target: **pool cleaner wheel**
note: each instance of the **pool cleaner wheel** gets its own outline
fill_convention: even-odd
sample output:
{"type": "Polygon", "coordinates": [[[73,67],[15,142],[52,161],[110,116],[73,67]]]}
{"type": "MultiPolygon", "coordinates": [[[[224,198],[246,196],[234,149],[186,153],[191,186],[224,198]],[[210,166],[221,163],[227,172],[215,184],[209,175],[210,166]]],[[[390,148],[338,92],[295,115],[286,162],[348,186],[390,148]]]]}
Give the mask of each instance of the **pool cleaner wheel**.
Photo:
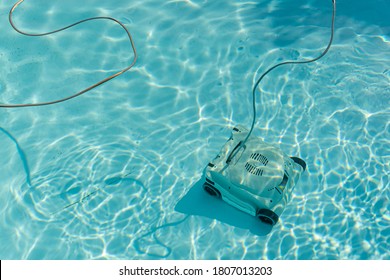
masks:
{"type": "Polygon", "coordinates": [[[204,189],[209,195],[214,196],[218,198],[222,197],[221,196],[221,193],[213,186],[207,182],[203,184],[203,187],[204,189]]]}
{"type": "Polygon", "coordinates": [[[273,226],[277,223],[279,218],[277,214],[270,210],[266,209],[259,209],[257,213],[257,217],[263,222],[272,226],[273,226]]]}
{"type": "Polygon", "coordinates": [[[296,157],[291,157],[292,160],[296,163],[300,165],[301,165],[301,166],[305,172],[306,168],[306,164],[305,161],[300,158],[296,157]]]}

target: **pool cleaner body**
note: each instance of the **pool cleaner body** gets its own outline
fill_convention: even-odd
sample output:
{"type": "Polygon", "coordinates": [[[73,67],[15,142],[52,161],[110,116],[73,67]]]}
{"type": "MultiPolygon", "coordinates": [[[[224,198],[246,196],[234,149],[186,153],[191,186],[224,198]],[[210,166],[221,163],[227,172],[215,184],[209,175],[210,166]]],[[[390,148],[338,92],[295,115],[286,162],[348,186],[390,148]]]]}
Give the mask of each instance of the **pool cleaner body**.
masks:
{"type": "Polygon", "coordinates": [[[297,157],[289,157],[277,147],[265,142],[259,137],[251,136],[240,151],[232,159],[230,155],[237,150],[247,134],[248,130],[240,126],[233,128],[231,136],[214,159],[209,162],[205,170],[205,180],[203,187],[205,191],[214,196],[219,197],[229,204],[253,216],[258,216],[262,222],[272,225],[275,225],[291,197],[292,192],[301,175],[306,170],[306,163],[301,159],[297,157]]]}

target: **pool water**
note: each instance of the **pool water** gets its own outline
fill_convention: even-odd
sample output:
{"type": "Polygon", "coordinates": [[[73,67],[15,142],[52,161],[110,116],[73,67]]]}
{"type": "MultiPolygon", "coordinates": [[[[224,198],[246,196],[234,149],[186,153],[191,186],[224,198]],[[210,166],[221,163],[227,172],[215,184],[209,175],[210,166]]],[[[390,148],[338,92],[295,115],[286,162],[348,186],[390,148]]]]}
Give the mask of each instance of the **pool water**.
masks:
{"type": "MultiPolygon", "coordinates": [[[[389,197],[390,153],[390,23],[387,16],[390,6],[387,0],[366,1],[338,0],[334,43],[327,56],[312,64],[280,67],[268,75],[260,85],[262,93],[257,98],[258,117],[254,134],[278,146],[287,153],[305,159],[308,167],[278,223],[273,229],[221,201],[207,195],[202,189],[202,172],[207,163],[214,157],[230,135],[231,129],[238,124],[249,127],[252,120],[250,92],[256,78],[269,67],[281,61],[315,57],[323,50],[329,40],[332,6],[330,0],[214,1],[198,0],[146,1],[63,1],[25,0],[15,12],[14,21],[20,28],[33,32],[49,31],[90,16],[112,16],[123,22],[134,36],[139,58],[135,67],[123,75],[82,96],[60,104],[44,107],[0,110],[0,259],[389,259],[390,229],[389,197]]],[[[127,66],[133,55],[123,30],[112,22],[94,21],[48,37],[35,38],[18,35],[8,24],[8,12],[15,1],[8,0],[0,2],[0,103],[22,103],[48,101],[72,94],[127,66]]]]}

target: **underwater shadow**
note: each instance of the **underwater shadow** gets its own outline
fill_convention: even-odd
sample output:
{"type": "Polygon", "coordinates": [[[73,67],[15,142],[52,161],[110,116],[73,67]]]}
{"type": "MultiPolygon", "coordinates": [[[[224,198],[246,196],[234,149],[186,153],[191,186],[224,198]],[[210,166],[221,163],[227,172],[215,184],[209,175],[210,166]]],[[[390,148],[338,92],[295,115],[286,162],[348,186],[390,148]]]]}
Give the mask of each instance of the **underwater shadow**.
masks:
{"type": "Polygon", "coordinates": [[[256,217],[251,216],[229,205],[221,199],[208,195],[203,189],[203,178],[202,178],[192,186],[185,196],[181,198],[175,207],[175,211],[190,215],[203,216],[208,218],[217,220],[230,225],[236,227],[248,230],[252,233],[259,236],[264,236],[270,233],[272,229],[272,226],[263,223],[256,217]]]}

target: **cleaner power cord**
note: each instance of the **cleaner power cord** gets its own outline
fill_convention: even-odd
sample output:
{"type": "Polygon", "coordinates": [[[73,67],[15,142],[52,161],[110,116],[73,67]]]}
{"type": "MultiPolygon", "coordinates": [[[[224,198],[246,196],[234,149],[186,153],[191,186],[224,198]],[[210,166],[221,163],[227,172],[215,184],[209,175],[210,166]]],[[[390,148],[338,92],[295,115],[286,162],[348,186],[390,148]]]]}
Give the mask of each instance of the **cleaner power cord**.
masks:
{"type": "Polygon", "coordinates": [[[259,85],[263,78],[267,75],[273,70],[283,65],[292,64],[304,64],[311,63],[320,59],[328,52],[332,44],[333,39],[334,35],[334,25],[336,10],[336,0],[332,0],[333,8],[331,23],[331,33],[329,42],[327,46],[323,52],[318,56],[312,59],[300,61],[287,61],[279,63],[273,66],[266,71],[259,77],[254,85],[252,92],[252,100],[253,118],[250,130],[244,140],[240,142],[239,147],[234,150],[227,159],[227,163],[231,162],[231,161],[238,153],[241,149],[245,147],[245,144],[249,138],[253,131],[256,121],[256,92],[259,85]]]}
{"type": "Polygon", "coordinates": [[[52,31],[44,33],[29,33],[21,30],[16,27],[12,19],[13,14],[15,10],[24,0],[19,0],[11,9],[9,13],[9,21],[14,30],[21,34],[28,36],[32,36],[36,37],[41,36],[45,36],[53,34],[70,28],[85,22],[95,20],[109,20],[114,22],[120,25],[125,31],[129,39],[134,56],[132,61],[129,66],[119,71],[114,74],[109,76],[90,86],[72,95],[68,96],[64,98],[51,101],[37,103],[17,104],[0,104],[0,108],[10,108],[33,107],[50,105],[63,102],[72,99],[81,95],[121,75],[131,69],[135,65],[137,58],[137,54],[134,42],[130,33],[126,26],[116,19],[115,18],[103,16],[87,18],[74,23],[59,29],[52,31]]]}

